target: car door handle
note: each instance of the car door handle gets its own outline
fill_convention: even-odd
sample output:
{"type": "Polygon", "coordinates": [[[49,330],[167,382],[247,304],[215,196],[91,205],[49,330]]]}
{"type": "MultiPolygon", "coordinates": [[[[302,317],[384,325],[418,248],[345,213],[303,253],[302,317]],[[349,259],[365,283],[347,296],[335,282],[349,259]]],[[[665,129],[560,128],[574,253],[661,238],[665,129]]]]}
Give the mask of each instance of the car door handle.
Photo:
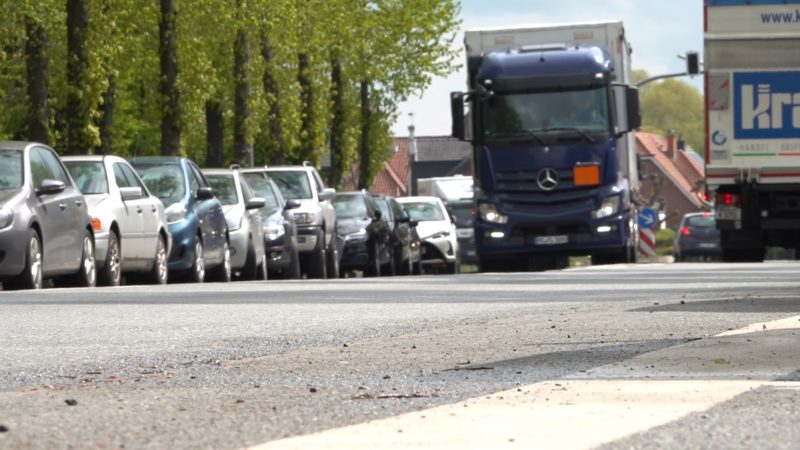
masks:
{"type": "Polygon", "coordinates": [[[83,203],[81,200],[76,200],[75,202],[76,206],[81,207],[83,203]]]}
{"type": "Polygon", "coordinates": [[[59,203],[59,205],[58,205],[61,210],[65,210],[67,208],[67,204],[65,203],[59,203]]]}
{"type": "Polygon", "coordinates": [[[151,211],[154,213],[158,212],[157,211],[157,207],[154,205],[151,206],[151,211]]]}
{"type": "Polygon", "coordinates": [[[137,209],[137,213],[142,214],[143,212],[143,208],[140,206],[138,206],[137,209]]]}

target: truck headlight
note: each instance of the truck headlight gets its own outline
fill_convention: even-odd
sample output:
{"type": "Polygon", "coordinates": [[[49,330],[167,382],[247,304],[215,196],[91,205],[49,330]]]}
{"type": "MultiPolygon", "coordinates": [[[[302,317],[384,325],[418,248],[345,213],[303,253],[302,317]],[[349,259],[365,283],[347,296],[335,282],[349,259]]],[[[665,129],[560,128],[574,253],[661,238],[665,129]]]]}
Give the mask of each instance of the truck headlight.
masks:
{"type": "Polygon", "coordinates": [[[488,203],[481,203],[478,207],[479,213],[481,218],[485,221],[500,224],[506,224],[508,221],[508,216],[504,215],[499,212],[494,204],[488,203]]]}
{"type": "Polygon", "coordinates": [[[187,209],[183,204],[179,203],[174,203],[165,209],[166,219],[169,224],[180,222],[186,220],[187,216],[187,209]]]}
{"type": "Polygon", "coordinates": [[[276,240],[285,234],[285,228],[281,225],[272,224],[264,227],[264,234],[267,240],[273,241],[276,240]]]}
{"type": "Polygon", "coordinates": [[[4,207],[0,209],[0,229],[8,227],[12,224],[14,215],[10,209],[4,207]]]}
{"type": "Polygon", "coordinates": [[[603,218],[614,215],[619,211],[620,201],[620,197],[615,195],[616,196],[612,196],[604,198],[601,204],[600,208],[592,212],[592,216],[596,219],[603,218]]]}
{"type": "Polygon", "coordinates": [[[316,215],[313,213],[295,213],[294,215],[295,223],[303,225],[307,225],[315,223],[316,219],[316,215]]]}

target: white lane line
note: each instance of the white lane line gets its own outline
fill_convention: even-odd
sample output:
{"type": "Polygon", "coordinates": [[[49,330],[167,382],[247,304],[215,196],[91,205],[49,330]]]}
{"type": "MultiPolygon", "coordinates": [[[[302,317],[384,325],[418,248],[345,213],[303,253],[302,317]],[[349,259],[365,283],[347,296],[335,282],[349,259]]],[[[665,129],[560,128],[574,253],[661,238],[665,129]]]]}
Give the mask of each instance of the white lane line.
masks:
{"type": "Polygon", "coordinates": [[[788,318],[768,322],[752,324],[746,327],[740,329],[728,331],[717,335],[718,337],[739,335],[743,334],[774,330],[800,329],[800,315],[788,318]]]}

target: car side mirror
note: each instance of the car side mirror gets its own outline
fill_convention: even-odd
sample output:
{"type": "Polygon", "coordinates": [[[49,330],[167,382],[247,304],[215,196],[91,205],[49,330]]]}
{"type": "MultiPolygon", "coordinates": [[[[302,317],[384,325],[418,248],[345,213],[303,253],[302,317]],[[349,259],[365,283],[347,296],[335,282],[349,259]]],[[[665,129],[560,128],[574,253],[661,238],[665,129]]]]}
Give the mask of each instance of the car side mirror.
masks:
{"type": "Polygon", "coordinates": [[[466,134],[464,112],[464,97],[463,93],[457,92],[453,92],[451,95],[451,111],[452,129],[451,134],[453,137],[462,141],[465,140],[466,134]]]}
{"type": "Polygon", "coordinates": [[[143,197],[143,191],[141,187],[137,186],[135,187],[121,187],[120,190],[121,197],[123,201],[135,200],[143,197]]]}
{"type": "Polygon", "coordinates": [[[397,224],[398,223],[409,223],[411,219],[408,217],[400,217],[396,219],[397,224]]]}
{"type": "Polygon", "coordinates": [[[412,219],[409,220],[409,225],[412,227],[417,227],[419,223],[419,221],[412,219]]]}
{"type": "Polygon", "coordinates": [[[196,197],[199,200],[204,200],[213,199],[214,197],[214,193],[213,188],[209,187],[205,186],[207,187],[199,187],[197,192],[196,197]]]}
{"type": "Polygon", "coordinates": [[[266,204],[266,200],[264,198],[258,197],[253,197],[246,203],[245,208],[248,210],[259,209],[263,208],[266,204]]]}
{"type": "Polygon", "coordinates": [[[37,194],[45,195],[54,194],[62,192],[66,189],[66,185],[64,182],[52,179],[44,179],[39,187],[36,191],[37,194]]]}
{"type": "Polygon", "coordinates": [[[332,188],[325,188],[319,193],[319,197],[320,201],[329,201],[333,200],[336,194],[336,190],[332,188]]]}
{"type": "Polygon", "coordinates": [[[299,208],[301,205],[300,201],[293,199],[289,199],[288,201],[287,199],[285,206],[284,205],[284,210],[289,210],[299,208]]]}

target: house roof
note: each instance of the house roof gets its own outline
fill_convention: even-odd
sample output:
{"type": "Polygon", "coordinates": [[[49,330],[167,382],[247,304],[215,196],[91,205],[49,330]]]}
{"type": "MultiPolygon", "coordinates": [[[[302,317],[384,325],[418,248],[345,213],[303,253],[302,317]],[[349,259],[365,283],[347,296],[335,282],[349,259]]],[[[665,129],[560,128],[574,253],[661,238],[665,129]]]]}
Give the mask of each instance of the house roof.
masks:
{"type": "Polygon", "coordinates": [[[668,138],[660,135],[641,131],[636,133],[636,146],[637,154],[651,159],[666,177],[670,179],[677,188],[681,190],[688,199],[694,204],[701,208],[701,202],[692,192],[698,182],[704,178],[704,168],[697,160],[689,155],[687,150],[676,149],[674,157],[670,156],[668,138]]]}
{"type": "Polygon", "coordinates": [[[406,137],[398,137],[393,140],[397,150],[395,154],[384,162],[384,166],[382,171],[378,173],[373,181],[370,191],[377,194],[396,196],[406,195],[407,185],[409,172],[408,157],[408,145],[409,139],[406,137]]]}
{"type": "Polygon", "coordinates": [[[471,144],[449,136],[417,136],[416,140],[417,154],[416,161],[454,161],[471,158],[471,144]]]}

